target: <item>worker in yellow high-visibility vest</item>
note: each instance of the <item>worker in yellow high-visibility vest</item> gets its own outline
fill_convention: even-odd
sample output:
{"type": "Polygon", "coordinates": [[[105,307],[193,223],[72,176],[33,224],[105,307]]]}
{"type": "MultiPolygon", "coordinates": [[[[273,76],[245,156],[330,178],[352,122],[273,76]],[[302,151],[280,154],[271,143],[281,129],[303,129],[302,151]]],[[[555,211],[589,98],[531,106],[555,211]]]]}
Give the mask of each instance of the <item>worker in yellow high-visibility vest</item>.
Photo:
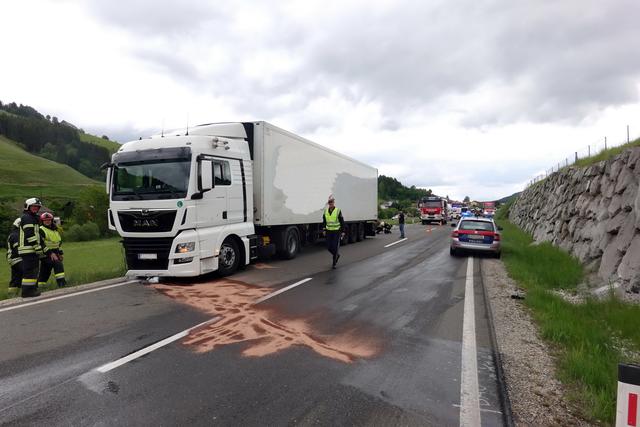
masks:
{"type": "Polygon", "coordinates": [[[328,206],[325,210],[323,216],[323,227],[325,231],[326,241],[328,250],[332,255],[332,268],[335,269],[340,256],[339,251],[340,241],[345,229],[343,216],[341,210],[335,206],[335,200],[333,196],[330,196],[328,200],[328,206]]]}
{"type": "Polygon", "coordinates": [[[58,229],[53,221],[55,217],[50,213],[45,211],[40,217],[42,224],[39,230],[43,247],[43,256],[40,261],[40,267],[38,279],[38,286],[46,286],[53,268],[55,278],[59,288],[66,286],[66,282],[63,261],[62,240],[58,229]]]}

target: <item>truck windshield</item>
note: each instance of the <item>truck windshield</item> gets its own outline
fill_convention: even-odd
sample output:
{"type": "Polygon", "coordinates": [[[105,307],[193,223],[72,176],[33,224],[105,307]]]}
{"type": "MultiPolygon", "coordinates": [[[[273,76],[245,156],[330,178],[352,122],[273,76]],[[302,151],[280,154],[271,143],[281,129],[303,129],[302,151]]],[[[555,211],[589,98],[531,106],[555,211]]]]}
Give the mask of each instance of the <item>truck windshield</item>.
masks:
{"type": "Polygon", "coordinates": [[[128,200],[174,199],[186,197],[189,181],[190,161],[186,159],[164,159],[160,161],[138,162],[116,164],[113,169],[113,200],[128,200]]]}

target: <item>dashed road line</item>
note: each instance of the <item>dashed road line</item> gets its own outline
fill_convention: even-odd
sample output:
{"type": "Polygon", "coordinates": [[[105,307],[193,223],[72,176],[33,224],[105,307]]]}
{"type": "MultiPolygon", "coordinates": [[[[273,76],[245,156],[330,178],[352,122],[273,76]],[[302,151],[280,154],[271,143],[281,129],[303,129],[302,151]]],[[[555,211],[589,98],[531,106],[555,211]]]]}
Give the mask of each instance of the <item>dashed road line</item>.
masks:
{"type": "Polygon", "coordinates": [[[189,328],[153,344],[126,356],[123,357],[115,361],[108,363],[97,368],[95,370],[101,373],[105,373],[158,349],[167,345],[188,335],[191,331],[200,327],[214,323],[222,319],[221,315],[213,318],[189,328]]]}
{"type": "Polygon", "coordinates": [[[390,244],[383,246],[386,248],[388,248],[389,247],[397,244],[407,240],[407,238],[402,238],[404,239],[401,239],[397,241],[390,244]]]}
{"type": "Polygon", "coordinates": [[[254,302],[254,305],[261,303],[269,299],[287,291],[305,283],[312,280],[312,278],[306,278],[302,280],[300,280],[300,281],[269,294],[261,298],[254,302]]]}

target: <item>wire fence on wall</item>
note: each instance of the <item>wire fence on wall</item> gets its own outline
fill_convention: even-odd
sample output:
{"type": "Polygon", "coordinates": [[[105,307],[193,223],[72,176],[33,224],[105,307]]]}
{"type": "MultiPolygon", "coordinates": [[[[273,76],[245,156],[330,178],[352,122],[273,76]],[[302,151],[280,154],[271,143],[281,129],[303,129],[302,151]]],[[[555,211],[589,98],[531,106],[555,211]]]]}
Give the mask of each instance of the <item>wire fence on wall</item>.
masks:
{"type": "Polygon", "coordinates": [[[570,153],[566,156],[564,158],[558,159],[557,163],[552,165],[550,169],[532,179],[527,183],[527,187],[540,181],[545,179],[552,174],[557,172],[561,169],[573,165],[579,160],[595,156],[606,150],[623,145],[635,140],[635,138],[630,138],[630,129],[628,125],[626,127],[626,139],[621,138],[616,141],[610,141],[606,136],[598,142],[595,142],[586,146],[581,150],[570,153]]]}

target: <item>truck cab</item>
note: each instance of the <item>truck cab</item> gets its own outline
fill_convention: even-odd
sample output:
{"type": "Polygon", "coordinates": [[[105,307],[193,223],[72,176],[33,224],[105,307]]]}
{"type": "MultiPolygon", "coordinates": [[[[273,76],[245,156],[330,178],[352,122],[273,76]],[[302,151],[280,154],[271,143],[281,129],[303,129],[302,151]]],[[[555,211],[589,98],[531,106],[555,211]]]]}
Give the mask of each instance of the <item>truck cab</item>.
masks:
{"type": "Polygon", "coordinates": [[[113,156],[108,168],[106,186],[110,201],[108,215],[109,227],[122,235],[127,265],[127,276],[196,276],[217,270],[222,274],[230,274],[237,268],[247,264],[257,255],[253,220],[252,177],[252,162],[245,129],[242,123],[201,125],[182,135],[156,136],[124,144],[113,156]]]}

